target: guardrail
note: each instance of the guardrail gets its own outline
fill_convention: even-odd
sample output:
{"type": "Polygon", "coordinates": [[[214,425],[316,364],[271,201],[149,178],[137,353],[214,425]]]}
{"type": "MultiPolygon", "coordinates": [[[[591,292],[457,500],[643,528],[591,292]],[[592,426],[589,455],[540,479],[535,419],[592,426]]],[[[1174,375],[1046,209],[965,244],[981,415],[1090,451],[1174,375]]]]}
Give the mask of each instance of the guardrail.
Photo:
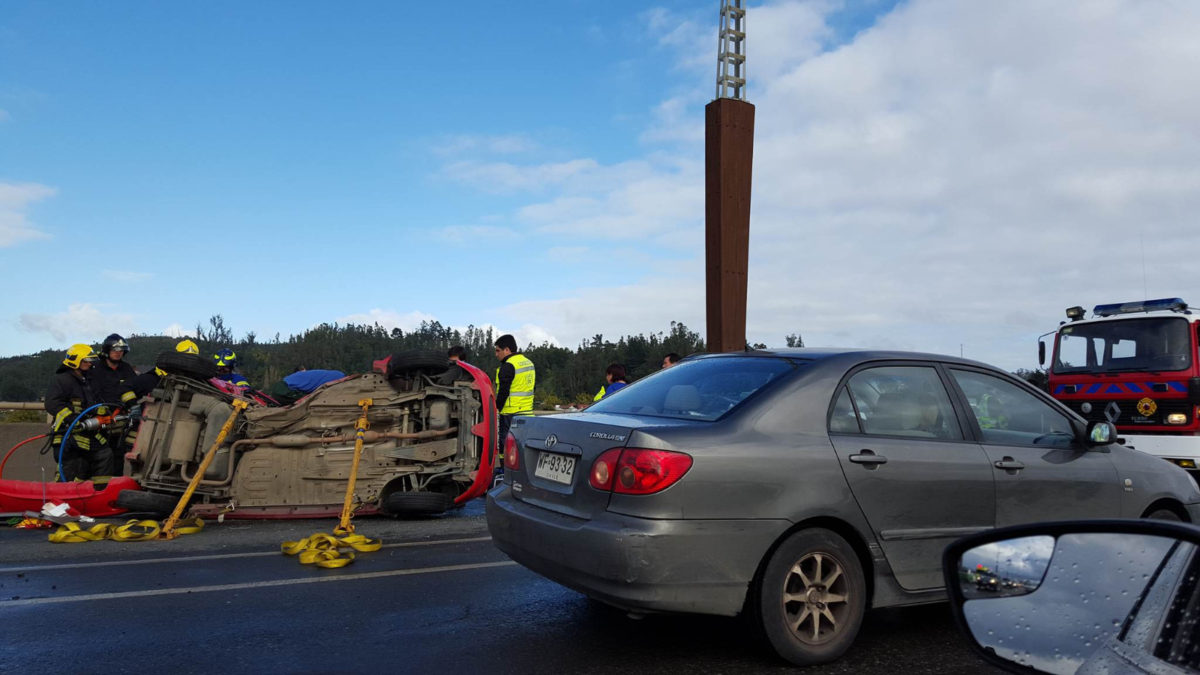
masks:
{"type": "MultiPolygon", "coordinates": [[[[0,401],[0,412],[12,410],[27,410],[44,411],[44,403],[39,401],[35,402],[10,402],[0,401]]],[[[48,413],[45,418],[48,423],[54,419],[48,413]]]]}
{"type": "Polygon", "coordinates": [[[0,411],[5,410],[44,410],[44,402],[8,402],[0,401],[0,411]]]}

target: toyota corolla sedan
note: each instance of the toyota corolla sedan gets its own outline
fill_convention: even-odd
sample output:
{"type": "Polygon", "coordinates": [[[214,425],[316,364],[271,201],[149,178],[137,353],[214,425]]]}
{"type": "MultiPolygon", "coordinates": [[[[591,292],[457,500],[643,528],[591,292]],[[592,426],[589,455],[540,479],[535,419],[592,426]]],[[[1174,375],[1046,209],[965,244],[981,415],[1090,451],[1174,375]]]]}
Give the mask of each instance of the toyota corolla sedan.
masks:
{"type": "Polygon", "coordinates": [[[945,356],[892,352],[799,349],[696,356],[648,377],[576,414],[516,418],[505,444],[504,480],[488,493],[487,520],[496,545],[519,564],[590,597],[633,613],[687,612],[730,616],[749,612],[779,656],[799,665],[834,660],[850,646],[868,609],[944,600],[940,553],[951,540],[989,528],[1036,521],[1121,517],[1200,521],[1200,492],[1184,470],[1119,444],[1112,424],[1086,421],[1020,379],[981,363],[945,356]]]}

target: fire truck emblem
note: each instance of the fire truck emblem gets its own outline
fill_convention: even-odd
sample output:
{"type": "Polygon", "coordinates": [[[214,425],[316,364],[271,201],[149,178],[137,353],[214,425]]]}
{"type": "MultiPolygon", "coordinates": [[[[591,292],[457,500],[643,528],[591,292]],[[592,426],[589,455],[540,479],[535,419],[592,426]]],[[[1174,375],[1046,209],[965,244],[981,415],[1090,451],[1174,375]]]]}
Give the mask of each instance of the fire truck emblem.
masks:
{"type": "Polygon", "coordinates": [[[1151,417],[1157,410],[1157,403],[1152,399],[1148,397],[1139,400],[1136,405],[1137,412],[1144,417],[1151,417]]]}

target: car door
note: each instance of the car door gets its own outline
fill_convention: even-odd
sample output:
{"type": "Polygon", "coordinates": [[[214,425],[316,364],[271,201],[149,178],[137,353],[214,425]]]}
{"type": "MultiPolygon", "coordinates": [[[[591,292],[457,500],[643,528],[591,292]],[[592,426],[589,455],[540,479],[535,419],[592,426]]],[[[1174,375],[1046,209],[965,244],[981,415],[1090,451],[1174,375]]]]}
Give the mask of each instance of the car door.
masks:
{"type": "Polygon", "coordinates": [[[1002,526],[1039,521],[1084,518],[1120,517],[1123,491],[1109,449],[1102,447],[1088,448],[1081,443],[1067,413],[1022,385],[999,374],[968,368],[953,367],[948,369],[972,415],[970,423],[992,465],[996,482],[996,526],[1002,526]]]}
{"type": "Polygon", "coordinates": [[[962,432],[962,424],[937,369],[932,364],[912,365],[887,364],[857,370],[838,388],[829,423],[830,437],[851,490],[872,529],[899,584],[909,590],[942,587],[941,554],[946,545],[960,536],[993,527],[995,500],[992,469],[981,447],[962,432]]]}

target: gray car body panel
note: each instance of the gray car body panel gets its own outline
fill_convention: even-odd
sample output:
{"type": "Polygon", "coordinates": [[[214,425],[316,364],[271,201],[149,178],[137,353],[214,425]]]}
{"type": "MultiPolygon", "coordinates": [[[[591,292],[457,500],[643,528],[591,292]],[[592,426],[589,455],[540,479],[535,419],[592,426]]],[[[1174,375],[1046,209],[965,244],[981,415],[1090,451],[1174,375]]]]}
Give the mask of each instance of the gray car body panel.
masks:
{"type": "MultiPolygon", "coordinates": [[[[945,356],[889,352],[844,352],[833,350],[781,350],[767,355],[812,360],[797,373],[771,385],[714,423],[589,412],[514,420],[513,433],[518,438],[521,466],[488,494],[487,518],[496,545],[514,560],[551,579],[615,606],[637,611],[679,611],[731,615],[742,611],[748,589],[773,548],[792,531],[811,524],[836,530],[858,550],[872,590],[871,605],[877,607],[928,602],[945,598],[941,588],[906,590],[897,583],[882,545],[847,481],[846,471],[863,467],[842,464],[828,434],[827,420],[835,391],[852,369],[877,362],[934,362],[999,372],[984,364],[945,356]],[[681,451],[693,456],[693,466],[678,483],[652,496],[619,495],[595,490],[585,480],[593,459],[606,449],[625,446],[681,451]],[[534,462],[553,434],[557,451],[578,457],[574,486],[555,485],[532,476],[534,462]]],[[[1080,451],[1112,455],[1115,475],[1125,466],[1137,484],[1136,499],[1123,492],[1121,513],[1128,513],[1162,498],[1199,495],[1184,470],[1117,445],[1080,451]]],[[[971,521],[968,526],[914,535],[939,545],[948,537],[992,525],[971,521]]],[[[926,506],[927,496],[916,491],[893,504],[901,512],[926,506]]],[[[980,441],[959,404],[967,445],[980,441]]],[[[1047,404],[1071,413],[1051,398],[1038,393],[1047,404]]],[[[939,555],[931,555],[930,566],[939,565],[939,555]]],[[[1200,513],[1186,506],[1194,521],[1200,513]]],[[[1056,514],[1042,511],[1042,520],[1056,514]]],[[[698,358],[729,358],[725,354],[698,358]]]]}

